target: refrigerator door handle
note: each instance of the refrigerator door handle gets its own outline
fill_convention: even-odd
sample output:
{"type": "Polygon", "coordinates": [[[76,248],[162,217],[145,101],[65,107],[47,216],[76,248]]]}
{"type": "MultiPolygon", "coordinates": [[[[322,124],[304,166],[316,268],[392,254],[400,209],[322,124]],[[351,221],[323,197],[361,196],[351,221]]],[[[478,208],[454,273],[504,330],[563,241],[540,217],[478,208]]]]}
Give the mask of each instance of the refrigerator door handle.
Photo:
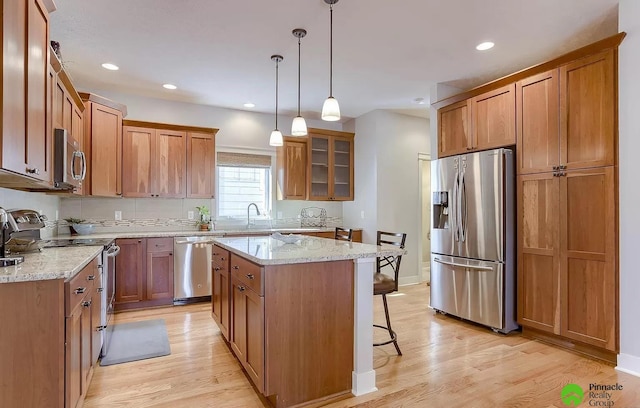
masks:
{"type": "Polygon", "coordinates": [[[460,238],[462,242],[466,242],[467,224],[467,204],[466,183],[464,177],[464,171],[461,176],[460,184],[459,189],[460,190],[459,194],[460,206],[459,205],[460,213],[460,238]]]}
{"type": "Polygon", "coordinates": [[[459,173],[456,169],[456,173],[453,188],[452,194],[453,196],[451,201],[453,207],[451,212],[452,218],[451,224],[453,229],[454,240],[457,242],[459,241],[459,234],[458,211],[459,189],[459,173]]]}
{"type": "Polygon", "coordinates": [[[473,265],[461,264],[453,262],[449,262],[441,260],[438,258],[434,258],[434,261],[441,264],[457,267],[461,267],[471,269],[481,270],[488,271],[493,271],[493,268],[484,266],[477,266],[473,265]]]}

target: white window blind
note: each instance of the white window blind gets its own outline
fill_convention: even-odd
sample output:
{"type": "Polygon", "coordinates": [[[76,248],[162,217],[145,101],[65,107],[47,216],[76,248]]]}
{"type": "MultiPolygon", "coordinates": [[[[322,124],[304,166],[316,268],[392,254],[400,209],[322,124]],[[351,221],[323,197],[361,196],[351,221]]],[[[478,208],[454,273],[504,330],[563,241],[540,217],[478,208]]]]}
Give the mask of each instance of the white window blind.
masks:
{"type": "Polygon", "coordinates": [[[247,208],[251,203],[255,203],[263,214],[269,214],[271,210],[271,156],[251,154],[219,152],[217,156],[218,176],[217,184],[218,188],[217,213],[218,217],[246,218],[247,208]]]}

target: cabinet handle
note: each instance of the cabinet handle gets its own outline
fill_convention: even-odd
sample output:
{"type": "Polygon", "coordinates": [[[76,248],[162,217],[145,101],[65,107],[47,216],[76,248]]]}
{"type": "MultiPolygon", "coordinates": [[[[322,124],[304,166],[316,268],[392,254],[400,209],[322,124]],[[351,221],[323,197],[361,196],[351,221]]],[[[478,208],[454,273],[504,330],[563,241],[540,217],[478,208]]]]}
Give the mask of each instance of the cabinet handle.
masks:
{"type": "Polygon", "coordinates": [[[141,240],[136,241],[139,243],[140,243],[143,241],[141,240]]]}
{"type": "Polygon", "coordinates": [[[171,253],[169,253],[169,256],[173,256],[173,254],[171,253]]]}
{"type": "Polygon", "coordinates": [[[76,294],[81,294],[85,293],[86,289],[85,287],[80,287],[74,290],[75,295],[76,294]]]}
{"type": "Polygon", "coordinates": [[[100,287],[102,288],[98,288],[97,291],[99,293],[100,293],[104,291],[104,288],[100,287]]]}
{"type": "Polygon", "coordinates": [[[251,280],[252,280],[256,277],[252,274],[247,274],[246,277],[251,280]]]}
{"type": "Polygon", "coordinates": [[[26,168],[26,172],[30,174],[40,175],[40,170],[37,168],[26,168]]]}
{"type": "Polygon", "coordinates": [[[92,302],[91,300],[87,301],[86,301],[82,303],[82,306],[85,307],[90,307],[92,302]]]}
{"type": "Polygon", "coordinates": [[[219,254],[220,253],[215,253],[215,252],[211,254],[214,256],[218,256],[219,254]]]}
{"type": "Polygon", "coordinates": [[[88,277],[87,275],[87,280],[90,281],[96,280],[95,279],[95,275],[89,275],[88,277]]]}
{"type": "Polygon", "coordinates": [[[96,329],[97,333],[98,332],[102,331],[106,329],[106,326],[97,326],[96,329]]]}
{"type": "Polygon", "coordinates": [[[554,170],[559,170],[559,166],[553,166],[553,170],[556,171],[554,170]]]}
{"type": "Polygon", "coordinates": [[[564,170],[568,167],[565,165],[560,165],[559,168],[560,170],[564,170]]]}
{"type": "Polygon", "coordinates": [[[214,267],[214,270],[217,271],[221,270],[221,268],[219,267],[214,267]]]}
{"type": "Polygon", "coordinates": [[[221,261],[225,261],[227,259],[223,257],[220,258],[221,261]]]}
{"type": "Polygon", "coordinates": [[[238,270],[239,268],[239,266],[235,265],[231,267],[233,268],[231,269],[238,270]]]}
{"type": "Polygon", "coordinates": [[[241,292],[245,291],[246,288],[243,286],[238,286],[238,290],[241,292]]]}
{"type": "Polygon", "coordinates": [[[566,176],[566,172],[562,171],[564,172],[560,172],[559,175],[560,177],[565,176],[566,176]]]}

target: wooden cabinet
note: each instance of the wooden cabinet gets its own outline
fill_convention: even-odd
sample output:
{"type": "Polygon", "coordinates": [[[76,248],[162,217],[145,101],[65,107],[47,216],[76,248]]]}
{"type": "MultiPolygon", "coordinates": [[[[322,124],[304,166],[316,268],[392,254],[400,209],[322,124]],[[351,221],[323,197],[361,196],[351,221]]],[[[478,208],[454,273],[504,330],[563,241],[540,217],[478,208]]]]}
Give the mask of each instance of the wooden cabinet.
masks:
{"type": "Polygon", "coordinates": [[[84,149],[87,159],[88,165],[86,178],[84,184],[84,194],[93,196],[118,197],[122,195],[122,124],[123,118],[126,114],[126,106],[114,102],[94,94],[86,93],[79,93],[84,102],[85,110],[85,122],[84,149]]]}
{"type": "MultiPolygon", "coordinates": [[[[324,232],[317,232],[307,233],[303,234],[306,235],[324,238],[330,239],[334,239],[335,237],[335,231],[328,231],[324,232]]],[[[355,242],[362,243],[362,230],[360,229],[354,229],[352,233],[352,242],[355,242]]]]}
{"type": "Polygon", "coordinates": [[[231,278],[229,266],[230,259],[230,255],[228,251],[214,244],[212,251],[212,316],[217,323],[220,329],[222,334],[227,341],[231,338],[229,336],[230,322],[230,300],[231,278]]]}
{"type": "Polygon", "coordinates": [[[307,145],[308,175],[308,199],[318,201],[344,201],[353,200],[354,186],[354,150],[353,133],[341,132],[310,128],[307,145]]]}
{"type": "Polygon", "coordinates": [[[49,132],[50,99],[47,91],[49,83],[49,15],[41,0],[15,0],[2,2],[2,56],[3,60],[2,79],[3,85],[0,89],[2,95],[1,146],[0,167],[15,174],[28,176],[32,179],[50,182],[52,177],[51,148],[51,136],[49,132]]]}
{"type": "Polygon", "coordinates": [[[284,137],[283,146],[277,147],[276,152],[277,192],[277,200],[306,200],[307,196],[307,142],[306,138],[290,137],[284,137]]]}
{"type": "Polygon", "coordinates": [[[442,108],[438,112],[439,126],[438,157],[444,157],[476,150],[484,150],[514,145],[516,140],[515,103],[515,87],[513,83],[508,85],[442,108]]]}
{"type": "Polygon", "coordinates": [[[215,132],[211,133],[195,132],[187,132],[186,146],[187,158],[187,185],[186,198],[215,198],[215,188],[214,184],[215,176],[215,132]]]}
{"type": "Polygon", "coordinates": [[[566,169],[583,168],[614,165],[617,142],[616,128],[617,102],[614,55],[614,50],[608,50],[598,54],[583,58],[560,67],[560,166],[564,165],[566,169]]]}
{"type": "Polygon", "coordinates": [[[123,196],[128,197],[153,197],[184,198],[186,189],[186,133],[181,131],[125,126],[123,130],[123,173],[128,175],[123,180],[123,196]]]}
{"type": "Polygon", "coordinates": [[[245,369],[258,391],[264,392],[264,321],[265,317],[264,298],[261,276],[261,268],[232,253],[230,260],[231,270],[231,293],[230,293],[232,321],[229,341],[232,349],[245,369]]]}
{"type": "Polygon", "coordinates": [[[546,171],[596,167],[613,165],[615,161],[616,138],[615,131],[615,104],[614,51],[610,50],[569,63],[556,69],[521,80],[516,85],[517,100],[518,172],[522,174],[528,174],[546,171]]]}
{"type": "Polygon", "coordinates": [[[117,245],[121,247],[121,252],[116,258],[115,310],[121,310],[173,304],[173,273],[174,269],[173,256],[173,238],[141,238],[139,239],[117,239],[117,245]]]}

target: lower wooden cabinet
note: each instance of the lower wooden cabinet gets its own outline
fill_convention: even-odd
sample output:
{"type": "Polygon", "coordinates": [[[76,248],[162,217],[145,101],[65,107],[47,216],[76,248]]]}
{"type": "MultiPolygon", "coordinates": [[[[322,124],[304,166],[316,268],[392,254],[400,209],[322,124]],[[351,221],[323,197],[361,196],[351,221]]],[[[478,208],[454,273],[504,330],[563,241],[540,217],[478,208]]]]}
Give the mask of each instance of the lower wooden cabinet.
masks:
{"type": "MultiPolygon", "coordinates": [[[[335,238],[335,231],[326,231],[322,232],[306,233],[305,235],[331,239],[335,238]]],[[[355,242],[362,243],[362,230],[360,229],[354,229],[352,233],[352,242],[355,242]]]]}
{"type": "Polygon", "coordinates": [[[525,329],[530,328],[611,352],[618,352],[618,319],[617,314],[618,290],[616,251],[617,222],[616,218],[614,166],[597,168],[524,175],[518,176],[518,246],[518,321],[525,329]]]}
{"type": "Polygon", "coordinates": [[[222,334],[227,341],[229,340],[230,316],[230,304],[229,300],[231,280],[229,266],[229,252],[221,247],[214,245],[212,251],[212,316],[218,325],[222,334]]]}
{"type": "Polygon", "coordinates": [[[126,239],[118,239],[117,244],[122,249],[116,259],[115,310],[123,310],[172,304],[174,295],[173,276],[174,269],[173,256],[173,238],[130,238],[126,239]]]}

